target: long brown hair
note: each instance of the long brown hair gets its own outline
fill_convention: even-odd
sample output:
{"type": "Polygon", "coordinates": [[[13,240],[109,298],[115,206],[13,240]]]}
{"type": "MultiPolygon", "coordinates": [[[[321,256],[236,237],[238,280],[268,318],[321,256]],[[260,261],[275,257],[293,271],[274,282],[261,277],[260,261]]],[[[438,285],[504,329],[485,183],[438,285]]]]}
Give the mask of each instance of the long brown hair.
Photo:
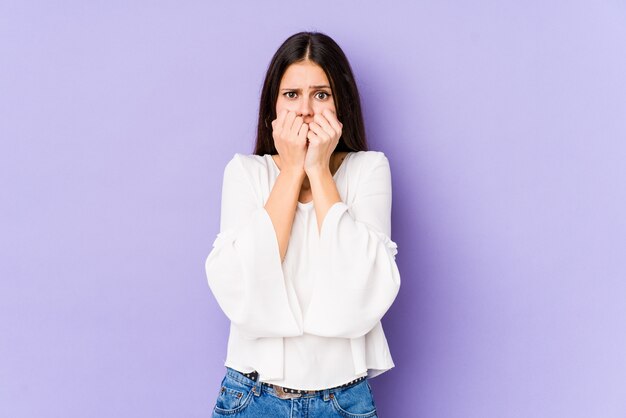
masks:
{"type": "Polygon", "coordinates": [[[359,94],[351,67],[344,53],[335,41],[327,35],[319,32],[299,32],[287,38],[275,53],[268,67],[261,95],[259,110],[256,144],[254,154],[258,155],[271,154],[277,154],[272,134],[271,121],[276,118],[276,105],[280,83],[284,73],[291,64],[306,60],[312,61],[321,67],[329,80],[336,110],[337,119],[343,123],[342,135],[334,152],[347,151],[364,151],[368,150],[359,94]]]}

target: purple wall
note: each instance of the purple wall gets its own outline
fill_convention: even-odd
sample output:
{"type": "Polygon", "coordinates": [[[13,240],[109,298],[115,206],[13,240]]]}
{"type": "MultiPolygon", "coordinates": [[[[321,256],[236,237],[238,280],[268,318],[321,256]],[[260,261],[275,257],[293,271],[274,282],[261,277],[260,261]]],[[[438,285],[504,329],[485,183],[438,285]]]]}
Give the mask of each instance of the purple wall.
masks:
{"type": "Polygon", "coordinates": [[[383,320],[396,367],[371,381],[381,417],[478,418],[623,418],[626,414],[626,4],[618,1],[445,2],[385,3],[377,1],[263,2],[134,2],[1,2],[0,6],[0,216],[0,418],[209,417],[224,371],[228,323],[205,283],[204,260],[218,231],[222,168],[235,152],[251,152],[261,83],[272,54],[286,37],[300,30],[320,30],[332,36],[348,54],[361,90],[371,148],[384,151],[391,161],[394,190],[393,232],[403,284],[397,300],[383,320]]]}

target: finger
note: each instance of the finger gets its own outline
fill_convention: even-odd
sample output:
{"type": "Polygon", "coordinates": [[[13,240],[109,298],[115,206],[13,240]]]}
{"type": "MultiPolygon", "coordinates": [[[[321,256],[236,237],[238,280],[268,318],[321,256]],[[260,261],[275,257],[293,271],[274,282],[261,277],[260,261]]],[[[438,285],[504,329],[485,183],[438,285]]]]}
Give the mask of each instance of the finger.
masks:
{"type": "Polygon", "coordinates": [[[278,113],[277,117],[272,123],[274,130],[283,130],[284,120],[288,110],[284,109],[283,109],[278,113]]]}
{"type": "Polygon", "coordinates": [[[279,114],[279,118],[281,123],[284,124],[285,119],[288,114],[288,109],[282,109],[279,114]]]}
{"type": "Polygon", "coordinates": [[[285,115],[284,128],[289,131],[292,129],[292,128],[297,115],[296,112],[290,111],[289,110],[286,116],[285,115]]]}
{"type": "Polygon", "coordinates": [[[300,128],[297,135],[300,140],[300,142],[305,142],[309,128],[309,124],[305,123],[303,123],[300,128]]]}
{"type": "MultiPolygon", "coordinates": [[[[310,137],[307,138],[307,141],[308,149],[311,149],[311,147],[315,148],[319,148],[320,144],[319,138],[314,135],[316,134],[311,134],[310,137]]],[[[311,133],[311,131],[308,132],[311,133]]]]}
{"type": "MultiPolygon", "coordinates": [[[[314,142],[317,144],[320,140],[319,136],[313,131],[310,128],[307,134],[307,140],[308,138],[310,142],[308,143],[314,142]]],[[[309,128],[310,126],[312,124],[309,124],[309,128]]]]}
{"type": "Polygon", "coordinates": [[[326,140],[330,139],[330,135],[317,123],[312,121],[309,125],[309,129],[313,131],[320,139],[326,139],[326,140]]]}
{"type": "Polygon", "coordinates": [[[274,130],[281,126],[283,117],[283,113],[281,110],[276,116],[276,118],[272,120],[271,125],[274,130]]]}
{"type": "MultiPolygon", "coordinates": [[[[336,133],[330,123],[328,119],[325,115],[321,114],[317,114],[314,116],[314,120],[321,128],[325,132],[324,136],[333,137],[336,133]]],[[[317,131],[316,131],[319,135],[321,133],[317,131]]]]}
{"type": "Polygon", "coordinates": [[[291,129],[291,131],[293,135],[297,135],[300,128],[303,123],[303,117],[299,116],[296,116],[293,121],[291,129]]]}
{"type": "Polygon", "coordinates": [[[289,115],[289,111],[286,109],[282,109],[284,110],[281,110],[276,121],[276,127],[281,131],[285,130],[287,116],[289,115]]]}
{"type": "Polygon", "coordinates": [[[343,124],[341,124],[337,118],[335,112],[329,109],[324,109],[324,111],[322,112],[332,127],[335,131],[336,132],[340,132],[342,129],[343,124]]]}

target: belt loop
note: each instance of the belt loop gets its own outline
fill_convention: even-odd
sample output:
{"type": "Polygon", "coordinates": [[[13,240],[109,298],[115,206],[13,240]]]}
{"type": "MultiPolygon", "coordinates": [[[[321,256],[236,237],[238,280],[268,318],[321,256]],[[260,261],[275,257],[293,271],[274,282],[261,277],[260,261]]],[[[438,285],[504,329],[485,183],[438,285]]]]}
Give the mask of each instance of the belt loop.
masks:
{"type": "Polygon", "coordinates": [[[324,389],[323,392],[323,400],[328,402],[329,398],[330,389],[324,389]]]}
{"type": "Polygon", "coordinates": [[[260,380],[260,376],[257,376],[257,378],[254,384],[252,389],[255,396],[259,397],[262,393],[262,383],[260,380]]]}

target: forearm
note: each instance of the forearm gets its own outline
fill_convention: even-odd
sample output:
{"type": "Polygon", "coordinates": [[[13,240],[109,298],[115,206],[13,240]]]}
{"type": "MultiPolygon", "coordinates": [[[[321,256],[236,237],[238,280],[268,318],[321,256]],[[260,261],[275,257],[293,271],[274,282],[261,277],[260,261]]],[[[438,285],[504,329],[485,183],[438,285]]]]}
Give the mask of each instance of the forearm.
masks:
{"type": "Polygon", "coordinates": [[[318,227],[318,234],[321,230],[321,227],[325,216],[331,206],[337,202],[341,202],[341,198],[332,175],[329,169],[325,168],[307,174],[310,182],[312,192],[318,227]]]}
{"type": "Polygon", "coordinates": [[[293,223],[301,186],[305,176],[304,170],[286,170],[281,170],[271,191],[265,207],[272,221],[276,234],[279,246],[281,261],[283,261],[286,254],[293,223]]]}

